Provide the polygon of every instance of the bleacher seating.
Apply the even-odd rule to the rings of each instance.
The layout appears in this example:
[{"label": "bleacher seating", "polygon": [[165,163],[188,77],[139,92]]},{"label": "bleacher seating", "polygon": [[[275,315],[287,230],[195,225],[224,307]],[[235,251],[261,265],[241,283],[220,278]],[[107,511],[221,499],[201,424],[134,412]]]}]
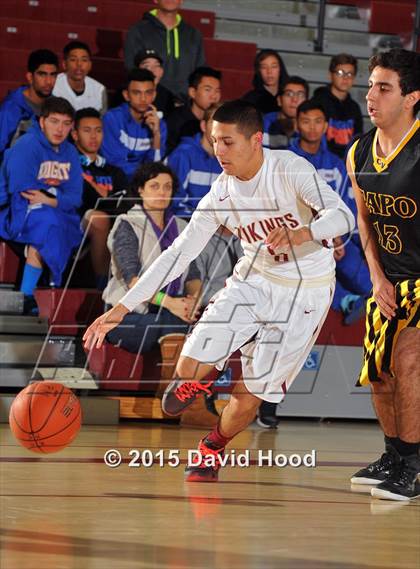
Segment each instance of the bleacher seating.
[{"label": "bleacher seating", "polygon": [[0,241],[0,284],[15,284],[16,282],[19,268],[20,260],[16,254],[6,242]]},{"label": "bleacher seating", "polygon": [[0,79],[4,80],[7,76],[7,82],[19,82],[19,84],[25,84],[25,76],[27,69],[27,62],[29,51],[22,49],[10,49],[2,48],[0,51]]},{"label": "bleacher seating", "polygon": [[232,41],[209,38],[204,38],[204,47],[207,63],[215,68],[234,69],[245,71],[252,71],[255,57],[257,51],[257,47],[255,43],[249,43]]},{"label": "bleacher seating", "polygon": [[363,8],[369,8],[370,6],[371,0],[328,0],[328,3],[333,4],[344,5],[353,6],[357,6]]},{"label": "bleacher seating", "polygon": [[227,69],[221,68],[222,74],[222,91],[224,99],[233,99],[239,97],[252,88],[252,79],[254,74],[253,71],[246,70],[242,71],[234,69]]},{"label": "bleacher seating", "polygon": [[[48,22],[48,47],[61,55],[63,47],[72,40],[77,40],[85,42],[91,47],[92,53],[101,56],[121,58],[125,34],[122,30],[106,29],[72,23]],[[11,17],[1,17],[0,22],[0,47],[32,50],[37,49],[44,45],[45,29],[45,23],[41,20],[18,19]]]},{"label": "bleacher seating", "polygon": [[395,2],[390,2],[386,0],[372,0],[369,23],[369,32],[384,33],[392,27],[396,29],[401,33],[411,33],[414,25],[415,7],[415,3],[410,0],[401,0],[398,4],[398,10],[395,9]]},{"label": "bleacher seating", "polygon": [[[101,389],[110,390],[117,390],[136,391],[143,390],[152,392],[156,391],[160,377],[160,370],[158,369],[159,357],[155,352],[148,354],[146,358],[141,355],[136,355],[107,343],[106,343],[99,349],[94,349],[87,353],[88,358],[87,363],[89,371],[98,381]],[[149,360],[149,366],[146,372],[146,360]]]},{"label": "bleacher seating", "polygon": [[14,81],[0,80],[0,101],[4,99],[7,95],[10,92],[16,89],[23,84],[24,84],[24,80],[18,81]]},{"label": "bleacher seating", "polygon": [[48,320],[49,327],[52,334],[57,335],[74,336],[83,334],[87,326],[103,313],[103,303],[100,291],[87,289],[38,288],[35,292],[35,296],[39,309],[39,316]]},{"label": "bleacher seating", "polygon": [[[61,54],[63,48],[70,40],[78,40],[86,42],[91,48],[94,55],[98,57],[116,58],[121,64],[122,52],[125,36],[125,32],[120,30],[107,29],[84,25],[51,22],[48,27],[49,39],[48,44],[51,49]],[[245,69],[252,70],[254,60],[256,53],[256,44],[222,40],[211,38],[204,38],[204,46],[207,63],[212,66],[243,70]],[[42,21],[0,17],[0,47],[11,49],[24,49],[31,50],[38,49],[42,42],[45,34]]]},{"label": "bleacher seating", "polygon": [[[208,44],[210,53],[209,64],[221,69],[223,74],[222,83],[223,95],[225,99],[235,98],[240,96],[245,92],[250,89],[253,76],[253,61],[256,51],[255,44],[243,44],[236,42],[221,42],[219,47],[216,40],[212,40],[212,43]],[[37,48],[42,43],[36,44],[35,40],[30,48],[29,36],[22,30],[22,35],[27,38],[20,46],[12,49],[4,47],[7,41],[4,34],[0,33],[0,53],[0,67],[7,71],[8,81],[4,87],[6,95],[8,89],[15,88],[24,82],[27,60],[30,51]],[[105,57],[94,55],[92,76],[107,86],[109,90],[119,89],[126,77],[126,71],[122,60],[116,57]],[[237,52],[244,46],[242,60],[229,60],[216,54],[223,54],[227,46],[233,44]],[[65,26],[56,24],[50,27],[56,32],[57,43],[65,45],[69,40],[64,31]],[[88,41],[89,33],[92,40],[99,37],[99,32],[82,26],[78,28],[80,34],[78,38],[83,41]],[[102,53],[120,49],[115,41],[112,48],[109,43]],[[37,22],[29,22],[28,27],[35,26]]]},{"label": "bleacher seating", "polygon": [[[65,24],[90,26],[96,28],[104,28],[126,30],[142,17],[143,13],[150,10],[153,6],[146,4],[132,1],[94,0],[88,3],[64,0],[55,0],[51,2],[47,0],[38,0],[34,2],[26,0],[3,0],[0,4],[0,16],[19,19],[38,20],[46,22],[60,22]],[[201,31],[204,37],[213,37],[215,24],[213,12],[189,10],[183,10],[182,14],[186,21]]]}]

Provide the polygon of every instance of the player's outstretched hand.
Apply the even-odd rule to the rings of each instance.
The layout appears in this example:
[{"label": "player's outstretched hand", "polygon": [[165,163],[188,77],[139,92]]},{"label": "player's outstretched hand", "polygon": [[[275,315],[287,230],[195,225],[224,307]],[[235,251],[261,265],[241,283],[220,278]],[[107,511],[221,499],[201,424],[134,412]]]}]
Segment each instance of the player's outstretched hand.
[{"label": "player's outstretched hand", "polygon": [[87,329],[83,337],[84,347],[89,350],[93,349],[94,347],[99,348],[101,347],[105,338],[106,334],[116,327],[123,319],[124,317],[129,311],[126,307],[121,304],[117,304],[116,306],[106,312],[95,320]]},{"label": "player's outstretched hand", "polygon": [[395,301],[395,287],[384,275],[379,278],[373,280],[373,296],[381,312],[389,321],[395,316],[396,312],[397,305]]},{"label": "player's outstretched hand", "polygon": [[312,241],[312,236],[308,227],[304,227],[296,229],[290,229],[283,226],[272,230],[265,239],[265,244],[274,250],[285,251],[302,244],[307,241]]}]

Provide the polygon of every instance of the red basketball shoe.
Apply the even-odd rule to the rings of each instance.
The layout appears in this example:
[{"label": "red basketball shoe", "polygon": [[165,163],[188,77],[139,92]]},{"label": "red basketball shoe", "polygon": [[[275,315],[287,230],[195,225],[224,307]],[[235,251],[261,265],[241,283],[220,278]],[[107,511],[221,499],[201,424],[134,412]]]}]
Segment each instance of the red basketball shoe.
[{"label": "red basketball shoe", "polygon": [[216,379],[208,381],[184,381],[177,378],[169,384],[165,390],[161,403],[163,412],[174,417],[180,414],[190,405],[194,402],[197,397],[201,394],[208,396],[212,396],[212,387],[216,382],[231,381],[232,373],[231,368],[227,368],[226,370],[219,373]]},{"label": "red basketball shoe", "polygon": [[204,439],[199,442],[198,449],[199,456],[195,456],[192,462],[193,464],[187,466],[185,470],[185,482],[218,482],[218,472],[221,466],[219,458],[224,456],[224,448],[213,449],[206,445],[206,439]]}]

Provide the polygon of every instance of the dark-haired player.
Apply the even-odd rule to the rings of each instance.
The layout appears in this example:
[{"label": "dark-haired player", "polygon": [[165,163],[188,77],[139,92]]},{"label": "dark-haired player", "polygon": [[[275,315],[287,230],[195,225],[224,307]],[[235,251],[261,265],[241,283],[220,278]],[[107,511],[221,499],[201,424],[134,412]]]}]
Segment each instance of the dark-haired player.
[{"label": "dark-haired player", "polygon": [[358,225],[373,284],[372,297],[368,300],[367,311],[364,364],[359,380],[362,385],[370,383],[374,407],[385,436],[385,452],[381,458],[355,474],[352,478],[353,483],[378,485],[370,491],[374,497],[406,501],[420,495],[418,476],[420,464],[420,213],[419,181],[420,177],[420,121],[415,117],[420,108],[420,55],[406,50],[396,49],[371,57],[369,64],[370,77],[367,98],[367,110],[375,128],[354,143],[348,156],[348,170],[352,180],[358,208]]},{"label": "dark-haired player", "polygon": [[[353,215],[337,194],[318,176],[314,168],[305,160],[288,151],[262,151],[262,116],[256,108],[243,100],[224,103],[213,115],[212,139],[216,156],[223,170],[207,195],[203,197],[186,228],[169,249],[163,253],[119,304],[94,322],[84,336],[88,346],[101,345],[106,333],[120,322],[124,315],[143,300],[151,298],[160,287],[181,273],[200,252],[222,224],[239,237],[244,251],[225,287],[215,296],[186,342],[177,366],[177,379],[167,387],[163,400],[163,410],[172,415],[178,415],[194,401],[199,394],[211,391],[212,382],[204,379],[215,366],[220,370],[232,352],[240,348],[243,355],[243,380],[237,383],[217,427],[200,442],[199,449],[203,457],[213,457],[214,465],[203,462],[188,467],[187,480],[217,480],[219,462],[217,457],[222,456],[227,443],[251,423],[262,400],[277,402],[281,401],[306,359],[329,308],[334,288],[334,269],[333,250],[323,246],[322,241],[347,232],[354,224]],[[318,210],[319,216],[314,221],[313,210]]]}]

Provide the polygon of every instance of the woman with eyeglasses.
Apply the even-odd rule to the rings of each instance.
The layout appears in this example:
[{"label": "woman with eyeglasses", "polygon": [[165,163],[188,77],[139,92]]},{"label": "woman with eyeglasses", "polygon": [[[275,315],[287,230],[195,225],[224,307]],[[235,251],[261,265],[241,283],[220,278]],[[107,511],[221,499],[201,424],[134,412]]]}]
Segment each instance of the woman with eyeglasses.
[{"label": "woman with eyeglasses", "polygon": [[330,84],[326,86],[318,88],[314,93],[314,97],[325,109],[329,117],[329,126],[326,134],[329,149],[342,158],[345,158],[349,146],[356,136],[363,133],[363,119],[361,110],[359,104],[351,97],[350,92],[357,74],[357,59],[351,55],[343,53],[332,57],[329,68]]}]

